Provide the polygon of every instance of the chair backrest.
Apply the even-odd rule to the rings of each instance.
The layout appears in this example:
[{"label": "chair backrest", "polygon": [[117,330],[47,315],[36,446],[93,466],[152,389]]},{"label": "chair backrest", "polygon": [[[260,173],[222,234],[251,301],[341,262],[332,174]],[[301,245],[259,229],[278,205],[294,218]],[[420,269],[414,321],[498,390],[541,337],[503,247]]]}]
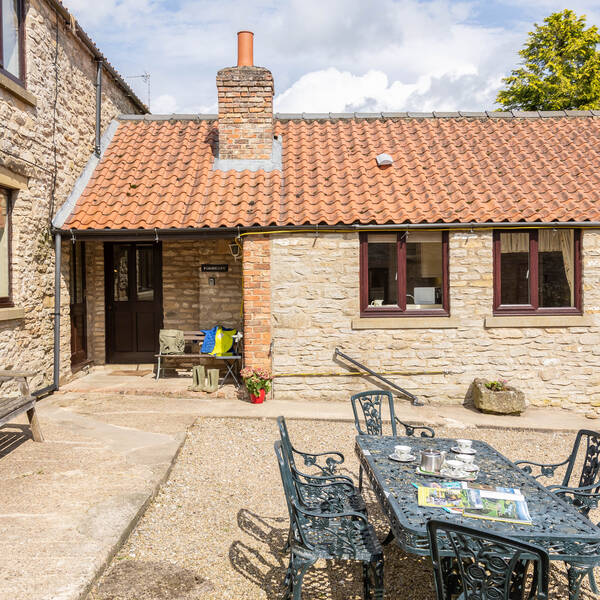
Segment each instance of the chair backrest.
[{"label": "chair backrest", "polygon": [[[592,485],[598,481],[600,487],[599,477],[600,471],[600,433],[594,431],[581,429],[577,434],[564,478],[562,484],[563,486],[580,487]],[[578,458],[583,461],[579,481],[571,485],[570,481],[573,475],[578,462]],[[584,453],[582,457],[579,456],[583,450]]]},{"label": "chair backrest", "polygon": [[281,441],[281,450],[284,454],[284,458],[288,461],[288,463],[294,467],[296,467],[294,456],[293,447],[290,440],[288,431],[284,416],[278,416],[277,419],[277,423],[279,430]]},{"label": "chair backrest", "polygon": [[518,597],[536,598],[540,600],[548,600],[549,557],[545,549],[505,537],[492,534],[473,528],[445,521],[431,520],[427,524],[437,595],[437,600],[450,600],[450,594],[459,590],[448,590],[448,563],[440,555],[440,550],[452,551],[456,560],[451,563],[451,569],[459,569],[454,579],[462,583],[463,600],[509,600],[517,590],[522,590],[526,585],[527,561],[535,561],[534,578],[531,590],[535,585],[535,596],[528,596],[524,593]]},{"label": "chair backrest", "polygon": [[356,429],[360,435],[383,435],[382,405],[387,401],[391,422],[392,435],[396,436],[396,423],[392,393],[384,390],[373,390],[365,392],[357,393],[351,397],[351,401],[354,415]]},{"label": "chair backrest", "polygon": [[290,527],[292,538],[295,542],[300,544],[310,549],[314,548],[307,539],[303,530],[302,523],[305,519],[297,507],[302,504],[299,498],[290,468],[285,458],[282,448],[283,445],[281,441],[276,441],[274,447],[282,481],[290,522]]}]

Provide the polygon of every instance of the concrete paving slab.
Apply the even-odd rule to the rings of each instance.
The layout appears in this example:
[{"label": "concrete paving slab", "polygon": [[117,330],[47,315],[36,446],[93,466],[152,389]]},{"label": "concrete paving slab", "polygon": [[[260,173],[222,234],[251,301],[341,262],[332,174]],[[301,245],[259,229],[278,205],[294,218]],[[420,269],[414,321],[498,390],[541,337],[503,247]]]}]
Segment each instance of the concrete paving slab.
[{"label": "concrete paving slab", "polygon": [[[129,414],[129,425],[110,423],[110,418],[101,420],[69,408],[66,398],[56,395],[38,403],[38,414],[46,442],[33,443],[23,418],[0,428],[0,529],[5,550],[0,557],[0,600],[74,600],[84,597],[95,578],[113,556],[168,473],[185,437],[185,431],[197,418],[193,411],[178,414],[173,426],[168,410],[154,415],[153,431],[140,426],[153,421],[152,414],[133,422]],[[113,402],[105,398],[94,398],[96,411],[108,410]]]}]

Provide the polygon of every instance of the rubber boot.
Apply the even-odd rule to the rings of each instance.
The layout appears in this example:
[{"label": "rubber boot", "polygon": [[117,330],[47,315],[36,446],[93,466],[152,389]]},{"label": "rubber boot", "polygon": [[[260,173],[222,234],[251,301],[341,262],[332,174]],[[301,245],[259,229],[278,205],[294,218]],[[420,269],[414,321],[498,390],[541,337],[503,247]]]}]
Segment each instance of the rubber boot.
[{"label": "rubber boot", "polygon": [[211,393],[217,391],[219,384],[219,369],[208,369],[207,373],[208,377],[207,385],[205,387],[205,392]]}]

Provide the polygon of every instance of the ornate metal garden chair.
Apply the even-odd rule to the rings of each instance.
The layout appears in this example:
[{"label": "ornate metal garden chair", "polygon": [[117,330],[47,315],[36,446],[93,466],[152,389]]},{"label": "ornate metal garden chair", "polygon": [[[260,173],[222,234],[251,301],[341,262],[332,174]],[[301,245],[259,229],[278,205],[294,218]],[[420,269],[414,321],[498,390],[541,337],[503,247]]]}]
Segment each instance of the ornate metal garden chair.
[{"label": "ornate metal garden chair", "polygon": [[[382,406],[387,398],[387,404],[389,408],[392,435],[397,437],[397,425],[404,427],[405,435],[409,437],[414,435],[416,431],[421,430],[420,436],[434,438],[435,432],[431,427],[423,426],[413,426],[403,422],[398,419],[395,414],[393,396],[391,392],[383,390],[373,390],[355,394],[351,396],[351,400],[354,416],[356,429],[360,435],[383,435],[383,423]],[[359,491],[362,491],[363,469],[361,465],[359,472]]]},{"label": "ornate metal garden chair", "polygon": [[[551,464],[546,464],[523,460],[515,462],[522,470],[536,478],[553,476],[560,467],[566,466],[566,470],[561,484],[546,486],[549,490],[569,500],[586,516],[592,508],[597,507],[600,499],[600,433],[583,429],[578,432],[570,455],[562,462]],[[581,470],[577,481],[576,469],[579,458],[581,462]],[[532,473],[535,467],[539,468],[540,474]]]},{"label": "ornate metal garden chair", "polygon": [[355,560],[363,562],[364,590],[365,599],[383,600],[383,552],[373,529],[363,513],[350,511],[332,512],[317,511],[305,505],[298,493],[298,487],[305,485],[293,479],[291,471],[282,451],[282,441],[276,441],[275,449],[283,485],[290,521],[289,545],[290,553],[290,561],[286,575],[284,600],[300,600],[303,579],[308,569],[319,559],[334,560]]},{"label": "ornate metal garden chair", "polygon": [[[337,502],[342,502],[339,506],[345,509],[366,513],[366,506],[362,497],[356,488],[353,481],[350,477],[336,473],[336,468],[344,462],[344,455],[338,452],[308,453],[297,450],[291,443],[284,416],[279,416],[277,420],[284,456],[289,465],[295,479],[303,483],[310,484],[305,487],[303,492],[305,495],[303,499],[306,503],[314,508],[319,506],[324,502],[333,502],[333,498],[337,498]],[[307,473],[299,469],[296,462],[296,456],[307,468],[313,468],[314,473]]]},{"label": "ornate metal garden chair", "polygon": [[[590,510],[597,508],[600,500],[600,433],[582,429],[577,433],[571,453],[563,462],[546,464],[523,460],[514,462],[524,471],[537,479],[543,477],[552,477],[558,468],[566,466],[565,473],[561,484],[545,486],[552,492],[571,503],[585,516],[589,516]],[[592,570],[589,574],[590,587],[595,594],[599,593],[597,585]],[[578,480],[576,473],[579,463],[581,463],[581,470]],[[534,474],[534,467],[539,467],[539,474]]]},{"label": "ornate metal garden chair", "polygon": [[[544,549],[509,538],[492,534],[446,521],[431,520],[427,524],[437,596],[437,600],[450,600],[455,594],[460,592],[460,600],[496,600],[528,599],[548,600],[549,557]],[[440,550],[451,550],[454,556],[450,557],[440,557]],[[528,582],[527,573],[532,562],[534,566],[532,577]]]}]

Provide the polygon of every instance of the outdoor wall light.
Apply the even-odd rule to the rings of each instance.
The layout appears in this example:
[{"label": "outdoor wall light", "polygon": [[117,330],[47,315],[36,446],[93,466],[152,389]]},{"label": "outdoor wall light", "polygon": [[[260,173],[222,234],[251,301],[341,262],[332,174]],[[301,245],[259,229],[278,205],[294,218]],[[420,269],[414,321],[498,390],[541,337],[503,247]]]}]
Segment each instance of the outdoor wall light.
[{"label": "outdoor wall light", "polygon": [[215,286],[216,284],[216,278],[214,277],[209,277],[208,280],[208,285],[211,286]]},{"label": "outdoor wall light", "polygon": [[241,248],[239,244],[235,241],[229,243],[229,249],[232,256],[237,260],[241,255]]}]

